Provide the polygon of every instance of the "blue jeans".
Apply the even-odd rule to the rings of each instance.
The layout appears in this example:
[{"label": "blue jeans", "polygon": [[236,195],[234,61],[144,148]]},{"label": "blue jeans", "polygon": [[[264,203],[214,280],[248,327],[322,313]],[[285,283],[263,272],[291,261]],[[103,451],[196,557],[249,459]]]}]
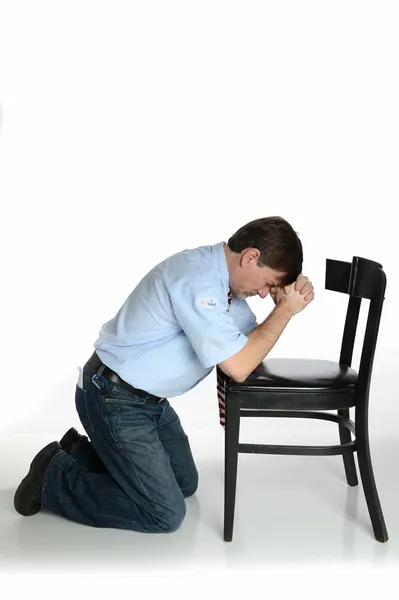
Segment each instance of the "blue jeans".
[{"label": "blue jeans", "polygon": [[98,389],[91,380],[96,371],[85,366],[83,372],[83,389],[76,386],[75,401],[80,420],[90,439],[84,436],[74,448],[72,455],[62,452],[56,454],[47,468],[42,488],[42,508],[65,517],[73,521],[92,526],[118,528],[146,532],[171,532],[177,530],[183,521],[186,511],[185,498],[195,493],[198,485],[198,474],[192,455],[188,439],[175,412],[166,399],[157,404],[148,402],[148,396],[144,399],[106,379],[106,389]]}]

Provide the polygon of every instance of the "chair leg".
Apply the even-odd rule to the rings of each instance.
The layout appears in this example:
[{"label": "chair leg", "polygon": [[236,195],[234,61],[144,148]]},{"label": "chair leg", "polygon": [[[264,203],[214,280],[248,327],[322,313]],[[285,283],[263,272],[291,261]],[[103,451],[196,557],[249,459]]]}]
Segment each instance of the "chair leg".
[{"label": "chair leg", "polygon": [[224,524],[224,541],[232,541],[235,505],[238,458],[239,431],[240,425],[240,415],[239,400],[233,397],[226,397],[225,447],[225,469]]},{"label": "chair leg", "polygon": [[[344,454],[343,457],[344,466],[348,485],[353,487],[358,485],[358,480],[357,476],[355,463],[353,454]],[[346,428],[342,426],[339,426],[339,432],[341,445],[342,444],[350,443],[352,441],[351,436],[351,432]],[[338,414],[348,419],[350,418],[350,413],[349,409],[338,409]]]},{"label": "chair leg", "polygon": [[356,440],[360,473],[363,485],[364,492],[375,537],[380,542],[388,542],[388,534],[375,482],[372,466],[369,443],[368,420],[367,412],[363,409],[360,414],[356,414]]}]

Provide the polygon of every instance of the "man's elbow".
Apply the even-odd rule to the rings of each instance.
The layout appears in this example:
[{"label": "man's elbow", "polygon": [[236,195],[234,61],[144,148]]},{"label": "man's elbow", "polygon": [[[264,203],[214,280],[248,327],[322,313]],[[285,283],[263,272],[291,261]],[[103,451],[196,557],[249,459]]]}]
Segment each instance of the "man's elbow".
[{"label": "man's elbow", "polygon": [[248,376],[248,373],[245,373],[241,370],[236,368],[231,365],[226,366],[225,364],[221,363],[220,362],[219,366],[224,373],[233,380],[238,383],[245,381]]},{"label": "man's elbow", "polygon": [[231,376],[234,381],[240,383],[240,382],[244,382],[247,378],[248,374],[246,372],[245,374],[241,372],[236,372]]}]

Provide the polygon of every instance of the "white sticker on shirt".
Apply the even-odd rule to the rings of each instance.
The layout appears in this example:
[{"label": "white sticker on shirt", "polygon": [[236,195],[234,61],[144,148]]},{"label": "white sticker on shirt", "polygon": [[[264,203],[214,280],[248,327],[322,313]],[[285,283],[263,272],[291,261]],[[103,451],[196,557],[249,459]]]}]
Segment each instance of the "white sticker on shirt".
[{"label": "white sticker on shirt", "polygon": [[216,307],[217,306],[217,302],[216,298],[212,297],[204,297],[206,298],[201,298],[199,301],[199,306],[204,309],[212,309]]}]

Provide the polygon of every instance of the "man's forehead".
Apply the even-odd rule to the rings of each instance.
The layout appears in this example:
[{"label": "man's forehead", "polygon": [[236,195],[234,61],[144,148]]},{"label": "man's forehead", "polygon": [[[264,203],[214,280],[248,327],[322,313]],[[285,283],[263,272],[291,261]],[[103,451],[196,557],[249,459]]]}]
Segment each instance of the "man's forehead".
[{"label": "man's forehead", "polygon": [[264,268],[265,274],[268,279],[268,283],[270,283],[274,288],[274,286],[278,287],[283,284],[282,283],[283,280],[286,275],[285,273],[273,270],[272,268],[265,266]]}]

